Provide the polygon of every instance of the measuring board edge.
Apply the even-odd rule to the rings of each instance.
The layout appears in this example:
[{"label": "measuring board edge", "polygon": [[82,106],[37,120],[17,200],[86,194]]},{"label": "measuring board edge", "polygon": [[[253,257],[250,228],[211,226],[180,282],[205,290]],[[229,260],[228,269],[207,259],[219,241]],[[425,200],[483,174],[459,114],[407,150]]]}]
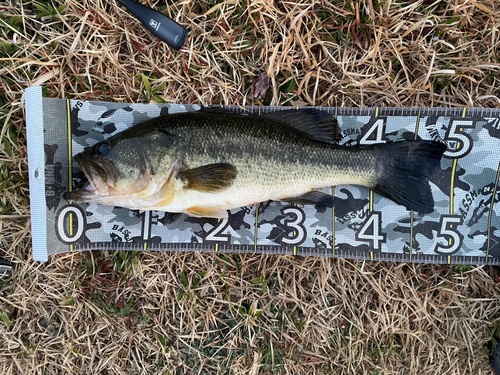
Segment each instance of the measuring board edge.
[{"label": "measuring board edge", "polygon": [[[266,114],[270,112],[291,110],[299,108],[314,108],[325,111],[338,117],[347,116],[370,116],[378,111],[378,116],[419,116],[422,118],[430,115],[439,116],[463,116],[464,107],[361,107],[332,107],[310,106],[297,107],[289,106],[257,106],[247,105],[243,106],[237,105],[225,105],[224,109],[235,111],[239,113],[249,111],[247,112]],[[466,117],[477,116],[497,117],[500,116],[500,108],[466,107]],[[220,107],[220,105],[210,105],[209,107]]]},{"label": "measuring board edge", "polygon": [[33,260],[45,262],[48,260],[47,243],[47,228],[45,178],[45,162],[44,139],[43,106],[42,87],[30,87],[25,92],[26,127],[27,135],[27,144],[29,176],[31,222],[32,238]]},{"label": "measuring board edge", "polygon": [[[149,230],[147,236],[140,234],[141,240],[144,236],[143,246],[144,250],[177,251],[194,251],[250,253],[294,255],[325,256],[325,254],[319,254],[317,247],[305,246],[282,247],[256,243],[250,244],[234,244],[228,245],[217,242],[190,244],[184,242],[172,243],[157,247],[155,241],[149,241]],[[315,107],[338,117],[347,116],[373,116],[374,111],[377,117],[404,116],[431,117],[431,119],[437,116],[452,117],[468,117],[472,115],[500,117],[500,110],[495,108],[440,108],[355,108]],[[368,259],[382,261],[438,263],[459,264],[485,264],[484,257],[430,255],[413,251],[408,254],[405,249],[400,253],[380,253],[372,250],[368,258],[366,254],[347,248],[332,246],[329,256],[350,259]],[[300,107],[230,106],[221,106],[228,110],[258,114],[262,114],[277,111],[294,110]],[[99,241],[82,247],[75,243],[70,245],[70,251],[94,250],[101,249],[128,250],[140,250],[134,246],[122,246],[106,242]],[[65,107],[68,117],[68,127],[71,122],[69,116],[70,107],[75,110],[75,116],[77,116],[82,105],[81,101],[76,102],[65,100]],[[103,103],[105,112],[103,118],[107,118],[116,111],[117,104],[105,102],[90,102],[94,104]],[[162,105],[155,105],[162,109],[160,114],[177,112],[175,105],[167,104],[167,112]],[[42,100],[43,110],[47,110],[53,105],[47,102],[55,100],[60,101],[63,99],[47,99]],[[180,105],[184,111],[195,111],[200,108],[195,105]],[[44,129],[48,130],[52,126],[50,118],[46,118],[43,122]],[[47,250],[54,251],[50,240],[51,233],[47,233]],[[258,216],[255,216],[255,238],[257,238]],[[497,259],[492,258],[485,260],[489,264],[498,263]],[[335,234],[335,215],[332,216],[333,222],[332,229]],[[73,153],[70,140],[68,144],[70,156]],[[50,182],[50,174],[45,174],[46,183]],[[46,193],[50,195],[51,189],[46,186]],[[129,112],[133,109],[125,107],[125,112]],[[51,207],[48,196],[45,201]],[[69,141],[72,133],[67,131]],[[57,132],[59,141],[61,141],[60,132]],[[69,223],[70,227],[73,227],[70,216]],[[58,249],[53,254],[62,253]],[[76,104],[74,109],[71,103]],[[110,104],[113,109],[108,109]],[[125,102],[123,106],[129,106]],[[414,132],[416,138],[418,132]],[[46,212],[52,212],[52,208]],[[59,229],[65,229],[59,225]],[[78,140],[75,145],[79,145]],[[71,163],[69,167],[71,173]],[[97,238],[90,241],[96,241]]]}]

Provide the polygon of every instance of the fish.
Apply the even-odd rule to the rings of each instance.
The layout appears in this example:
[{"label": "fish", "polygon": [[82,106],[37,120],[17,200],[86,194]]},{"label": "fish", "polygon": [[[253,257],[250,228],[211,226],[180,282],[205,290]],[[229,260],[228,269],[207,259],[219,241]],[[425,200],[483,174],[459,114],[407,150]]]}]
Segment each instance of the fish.
[{"label": "fish", "polygon": [[348,146],[339,145],[342,134],[335,118],[325,111],[309,108],[278,111],[259,116],[249,113],[238,113],[215,107],[202,107],[199,111],[162,115],[134,126],[88,148],[74,157],[88,179],[87,185],[80,189],[69,191],[64,194],[65,200],[125,207],[130,209],[164,211],[174,216],[184,214],[196,217],[227,219],[229,210],[271,200],[302,204],[310,204],[334,207],[334,198],[324,190],[332,185],[363,185],[407,208],[423,214],[433,213],[434,203],[429,179],[438,166],[447,146],[440,142],[423,140],[401,141],[388,143]]}]

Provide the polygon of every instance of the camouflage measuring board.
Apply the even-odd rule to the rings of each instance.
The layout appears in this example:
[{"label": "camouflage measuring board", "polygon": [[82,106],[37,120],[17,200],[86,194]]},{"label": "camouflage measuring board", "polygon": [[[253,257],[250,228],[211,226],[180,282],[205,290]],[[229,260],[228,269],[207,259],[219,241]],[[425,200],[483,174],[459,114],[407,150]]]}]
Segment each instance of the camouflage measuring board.
[{"label": "camouflage measuring board", "polygon": [[[306,206],[277,202],[267,202],[232,210],[228,221],[184,216],[172,224],[166,224],[165,213],[156,211],[139,211],[93,204],[71,204],[62,198],[71,183],[74,189],[84,186],[85,177],[71,157],[86,148],[128,127],[156,116],[182,111],[196,111],[198,106],[160,104],[127,104],[42,98],[41,88],[29,88],[26,95],[34,258],[45,261],[48,255],[76,251],[100,249],[163,250],[289,254],[379,260],[465,264],[500,264],[500,211],[498,185],[500,169],[500,109],[400,108],[321,108],[337,118],[343,134],[342,144],[353,145],[433,138],[449,145],[440,167],[430,178],[435,203],[435,212],[423,216],[359,186],[334,186],[333,190],[335,205],[333,209],[312,205]],[[244,110],[262,113],[277,110],[295,110],[289,108],[249,107]],[[244,109],[230,106],[229,110],[240,111]]]}]

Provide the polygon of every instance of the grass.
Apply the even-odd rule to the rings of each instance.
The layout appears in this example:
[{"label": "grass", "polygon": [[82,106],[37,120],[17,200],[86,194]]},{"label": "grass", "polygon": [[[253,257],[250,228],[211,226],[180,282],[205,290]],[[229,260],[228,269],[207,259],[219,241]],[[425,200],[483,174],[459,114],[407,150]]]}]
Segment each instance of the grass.
[{"label": "grass", "polygon": [[[183,50],[175,52],[153,37],[115,1],[58,1],[2,0],[0,10],[0,256],[14,263],[12,280],[0,283],[0,373],[5,374],[398,374],[490,374],[486,344],[500,332],[500,271],[492,267],[449,266],[352,261],[269,255],[233,254],[95,252],[52,257],[45,265],[31,261],[29,203],[23,93],[28,85],[43,85],[44,96],[107,101],[260,105],[500,107],[500,4],[499,0],[387,2],[334,0],[306,1],[207,1],[147,3],[169,15],[191,31]],[[269,87],[262,86],[261,72],[269,76]],[[259,83],[260,95],[250,96]]]}]

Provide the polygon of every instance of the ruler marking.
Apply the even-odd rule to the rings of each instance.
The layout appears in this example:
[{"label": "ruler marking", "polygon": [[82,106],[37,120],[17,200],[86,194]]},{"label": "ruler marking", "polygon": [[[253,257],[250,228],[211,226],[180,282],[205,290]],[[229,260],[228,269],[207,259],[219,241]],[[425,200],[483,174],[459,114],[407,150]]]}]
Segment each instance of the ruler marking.
[{"label": "ruler marking", "polygon": [[71,126],[70,105],[70,100],[68,99],[66,100],[67,104],[67,122],[68,130],[67,128],[68,134],[68,162],[69,172],[68,176],[69,180],[69,190],[71,193],[72,189],[72,147],[71,130]]},{"label": "ruler marking", "polygon": [[490,249],[491,228],[491,224],[493,209],[495,198],[496,192],[497,190],[500,173],[500,160],[498,165],[496,178],[494,188],[490,205],[490,207],[488,219],[487,242],[487,249],[486,254],[485,265],[488,264],[489,253]]},{"label": "ruler marking", "polygon": [[458,159],[454,159],[453,163],[451,181],[450,201],[450,215],[453,215],[454,211],[454,182],[456,170],[457,162]]},{"label": "ruler marking", "polygon": [[[369,210],[371,214],[373,211],[373,199],[374,201],[373,191],[374,190],[370,189],[369,204]],[[375,117],[377,118],[379,115],[379,107],[376,107],[375,112]],[[374,257],[373,250],[370,250],[370,257],[372,261]],[[381,249],[380,250],[381,252]]]},{"label": "ruler marking", "polygon": [[[68,172],[69,186],[68,188],[70,193],[72,190],[72,147],[71,124],[71,115],[70,100],[68,99],[66,101],[67,113],[67,117],[68,149]],[[70,212],[69,217],[69,231],[71,238],[73,235],[73,213]],[[70,252],[74,252],[74,245],[70,243]],[[71,205],[74,203],[70,200],[69,204]]]},{"label": "ruler marking", "polygon": [[[450,215],[454,215],[454,183],[456,171],[458,160],[456,157],[453,162],[452,171],[451,181],[450,194]],[[467,108],[463,108],[462,114],[462,118],[466,117],[466,112]],[[458,141],[456,147],[458,148],[459,146]]]},{"label": "ruler marking", "polygon": [[[297,254],[297,247],[298,246],[294,245],[293,250],[293,255],[296,256]],[[297,112],[300,109],[298,105],[296,108]],[[292,204],[293,208],[294,207],[298,206],[296,204]],[[294,232],[294,236],[296,236],[297,235],[295,229]]]},{"label": "ruler marking", "polygon": [[257,251],[257,242],[258,222],[258,218],[259,204],[256,204],[255,220],[254,243],[254,255]]},{"label": "ruler marking", "polygon": [[409,253],[410,259],[410,263],[414,262],[413,261],[412,255],[413,253],[413,235],[414,217],[414,212],[412,209],[410,212],[410,250],[409,248],[410,254]]},{"label": "ruler marking", "polygon": [[147,241],[151,236],[151,232],[150,234],[151,228],[151,212],[147,210],[145,212],[144,210],[143,227],[143,234],[144,246],[144,250],[148,249],[147,248]]},{"label": "ruler marking", "polygon": [[[218,253],[219,249],[219,243],[217,242],[215,246],[215,253]],[[222,219],[218,219],[218,224],[220,224],[221,220]]]},{"label": "ruler marking", "polygon": [[[414,217],[414,212],[412,209],[410,212],[410,263],[412,263],[413,259],[413,237]],[[416,126],[415,131],[415,135],[414,139],[417,140],[418,136],[419,129],[419,125],[421,113],[421,109],[419,108],[417,116]]]},{"label": "ruler marking", "polygon": [[[332,211],[332,257],[335,258],[335,247],[336,243],[335,236],[335,204],[333,204]],[[340,127],[338,123],[338,107],[335,107],[335,118],[338,129],[340,129]],[[335,186],[332,186],[332,193],[333,199],[335,196]]]},{"label": "ruler marking", "polygon": [[[219,245],[218,241],[215,245],[215,253],[218,253],[219,251]],[[218,219],[218,224],[220,224],[221,220],[222,219]],[[224,109],[224,105],[222,104],[221,103],[221,108]]]},{"label": "ruler marking", "polygon": [[[70,211],[69,220],[69,229],[70,235],[72,238],[73,234],[73,215]],[[69,245],[72,246],[74,245]]]},{"label": "ruler marking", "polygon": [[[257,253],[257,248],[258,230],[258,218],[259,208],[259,204],[258,202],[255,206],[256,211],[255,212],[255,221],[254,240],[254,254]],[[261,106],[259,106],[258,109],[258,115],[261,116]]]},{"label": "ruler marking", "polygon": [[373,190],[370,190],[370,205],[369,209],[371,213],[373,210]]}]

